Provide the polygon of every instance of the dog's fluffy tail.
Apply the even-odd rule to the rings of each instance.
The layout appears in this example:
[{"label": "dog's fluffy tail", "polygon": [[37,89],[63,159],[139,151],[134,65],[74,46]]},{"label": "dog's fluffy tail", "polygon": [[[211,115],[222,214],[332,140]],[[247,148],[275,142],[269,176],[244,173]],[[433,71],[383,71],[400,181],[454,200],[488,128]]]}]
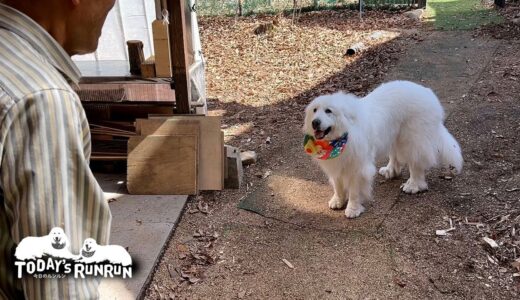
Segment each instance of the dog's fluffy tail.
[{"label": "dog's fluffy tail", "polygon": [[441,162],[443,166],[451,170],[454,170],[456,174],[460,174],[462,170],[463,164],[463,160],[462,156],[461,149],[458,143],[455,139],[448,131],[443,125],[441,125],[440,132],[440,143],[439,147],[440,155]]}]

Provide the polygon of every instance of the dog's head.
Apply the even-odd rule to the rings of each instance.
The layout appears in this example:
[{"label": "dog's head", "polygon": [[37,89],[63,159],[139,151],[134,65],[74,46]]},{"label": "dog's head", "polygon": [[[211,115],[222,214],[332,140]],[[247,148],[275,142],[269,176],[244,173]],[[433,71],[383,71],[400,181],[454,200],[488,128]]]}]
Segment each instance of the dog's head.
[{"label": "dog's head", "polygon": [[86,240],[85,238],[83,245],[82,250],[91,251],[95,250],[96,249],[98,245],[96,241],[97,240],[95,240],[91,238],[87,238]]},{"label": "dog's head", "polygon": [[351,94],[337,93],[336,94],[320,96],[315,99],[307,106],[305,114],[305,122],[303,130],[305,134],[311,135],[318,140],[333,140],[338,138],[348,131],[349,126],[354,122],[354,116],[348,112],[346,107],[349,100],[357,100],[356,96]]},{"label": "dog's head", "polygon": [[85,238],[81,252],[82,256],[87,257],[89,257],[93,256],[96,250],[98,245],[96,241],[97,240],[95,240],[91,238],[87,238],[86,240]]},{"label": "dog's head", "polygon": [[69,245],[68,244],[68,239],[62,228],[58,227],[53,227],[55,228],[52,228],[48,236],[50,237],[52,247],[59,250],[64,248]]}]

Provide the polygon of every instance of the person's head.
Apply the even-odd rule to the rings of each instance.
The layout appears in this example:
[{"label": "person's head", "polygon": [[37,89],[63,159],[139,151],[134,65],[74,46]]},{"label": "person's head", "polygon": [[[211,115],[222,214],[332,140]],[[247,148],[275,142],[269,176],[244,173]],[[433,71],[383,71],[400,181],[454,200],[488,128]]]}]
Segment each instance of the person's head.
[{"label": "person's head", "polygon": [[2,0],[8,5],[21,11],[33,19],[49,32],[63,47],[69,55],[90,53],[96,50],[103,25],[110,9],[114,6],[115,0],[47,0],[43,1],[27,0]]}]

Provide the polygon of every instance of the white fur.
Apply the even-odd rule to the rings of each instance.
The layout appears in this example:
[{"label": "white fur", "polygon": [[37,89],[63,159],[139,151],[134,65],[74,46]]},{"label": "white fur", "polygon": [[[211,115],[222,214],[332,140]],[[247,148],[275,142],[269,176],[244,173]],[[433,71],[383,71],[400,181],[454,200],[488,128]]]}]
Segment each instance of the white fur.
[{"label": "white fur", "polygon": [[[62,228],[54,227],[48,235],[37,237],[29,236],[21,240],[16,249],[15,253],[15,257],[19,260],[33,259],[40,258],[44,255],[49,255],[57,258],[76,259],[77,257],[70,252],[70,243]],[[61,244],[65,243],[65,247],[61,249],[56,249],[52,246],[53,242],[57,242]]]},{"label": "white fur", "polygon": [[444,126],[444,111],[438,99],[431,89],[406,81],[395,81],[383,84],[362,99],[350,94],[339,93],[317,97],[307,106],[305,119],[304,132],[313,136],[312,120],[319,119],[321,123],[321,130],[331,127],[330,133],[323,139],[333,140],[348,132],[348,142],[345,150],[338,158],[327,160],[315,159],[328,176],[334,188],[334,195],[328,204],[331,209],[341,209],[349,199],[345,212],[348,218],[358,217],[364,210],[363,202],[373,199],[371,194],[373,178],[376,172],[375,162],[379,159],[389,157],[388,165],[379,169],[379,173],[388,179],[400,176],[402,167],[407,165],[411,176],[401,187],[404,192],[413,194],[428,189],[425,179],[425,171],[432,167],[442,165],[460,173],[462,169],[463,161],[460,148],[457,142]]},{"label": "white fur", "polygon": [[98,245],[96,241],[91,238],[87,238],[84,242],[83,246],[81,250],[83,251],[94,252],[92,257],[86,257],[82,256],[78,262],[91,263],[100,263],[106,260],[113,264],[121,264],[124,266],[128,266],[132,264],[132,260],[126,249],[120,246],[116,245]]}]

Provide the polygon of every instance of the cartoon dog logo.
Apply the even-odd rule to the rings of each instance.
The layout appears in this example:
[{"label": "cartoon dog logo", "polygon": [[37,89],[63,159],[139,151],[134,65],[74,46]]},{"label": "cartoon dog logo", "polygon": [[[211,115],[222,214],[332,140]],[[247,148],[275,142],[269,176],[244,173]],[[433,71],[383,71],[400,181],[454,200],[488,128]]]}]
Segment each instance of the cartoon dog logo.
[{"label": "cartoon dog logo", "polygon": [[49,255],[56,258],[75,259],[79,258],[70,252],[70,243],[62,228],[53,227],[48,235],[40,237],[29,236],[21,240],[15,251],[15,257],[19,260],[35,259],[40,258],[44,255]]},{"label": "cartoon dog logo", "polygon": [[107,261],[113,264],[120,264],[124,266],[128,266],[132,264],[132,260],[126,249],[118,245],[98,245],[95,239],[89,238],[84,241],[83,246],[81,250],[81,258],[77,261],[85,263],[99,263]]}]

